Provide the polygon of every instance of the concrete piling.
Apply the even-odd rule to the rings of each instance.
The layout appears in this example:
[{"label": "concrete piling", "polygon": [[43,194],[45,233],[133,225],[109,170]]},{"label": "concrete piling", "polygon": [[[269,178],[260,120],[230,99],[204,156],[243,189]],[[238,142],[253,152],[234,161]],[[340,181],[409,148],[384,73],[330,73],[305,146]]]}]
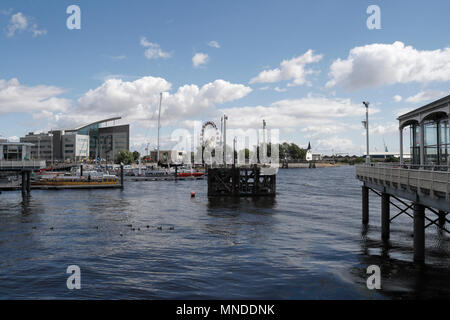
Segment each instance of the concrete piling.
[{"label": "concrete piling", "polygon": [[438,223],[441,228],[444,228],[445,227],[446,219],[446,212],[440,210],[439,213],[439,219]]},{"label": "concrete piling", "polygon": [[423,263],[425,259],[425,210],[424,206],[416,203],[414,205],[414,261],[419,263]]},{"label": "concrete piling", "polygon": [[362,220],[363,224],[368,224],[369,222],[369,188],[363,185],[362,188]]},{"label": "concrete piling", "polygon": [[381,196],[381,202],[382,200],[381,209],[381,226],[382,240],[384,241],[389,240],[390,236],[390,195],[386,193],[382,193]]}]

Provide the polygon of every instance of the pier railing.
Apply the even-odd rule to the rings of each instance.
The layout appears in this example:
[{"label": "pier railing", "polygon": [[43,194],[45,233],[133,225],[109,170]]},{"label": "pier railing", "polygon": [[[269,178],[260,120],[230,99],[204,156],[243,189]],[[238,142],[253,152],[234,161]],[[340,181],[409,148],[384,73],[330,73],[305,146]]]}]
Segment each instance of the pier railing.
[{"label": "pier railing", "polygon": [[12,170],[16,171],[17,170],[38,170],[44,168],[45,168],[46,163],[45,161],[33,160],[14,161],[8,160],[0,160],[0,170],[5,171]]},{"label": "pier railing", "polygon": [[375,164],[370,164],[356,165],[356,177],[362,181],[367,181],[379,185],[388,186],[395,189],[428,195],[435,198],[444,198],[450,202],[450,173],[449,166],[427,165],[403,165],[392,163],[385,163]]}]

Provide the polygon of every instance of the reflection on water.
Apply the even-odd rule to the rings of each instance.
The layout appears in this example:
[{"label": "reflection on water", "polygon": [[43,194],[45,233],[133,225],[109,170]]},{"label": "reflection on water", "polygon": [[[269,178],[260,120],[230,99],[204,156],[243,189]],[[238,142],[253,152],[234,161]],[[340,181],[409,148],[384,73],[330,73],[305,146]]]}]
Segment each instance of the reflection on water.
[{"label": "reflection on water", "polygon": [[[391,224],[391,238],[389,242],[380,242],[380,199],[371,195],[371,224],[366,227],[361,224],[361,190],[352,166],[340,168],[290,169],[278,171],[277,198],[235,198],[208,199],[206,195],[206,181],[169,181],[129,182],[124,190],[102,190],[32,191],[31,197],[22,200],[20,192],[0,194],[0,298],[147,298],[238,298],[315,299],[413,298],[448,297],[450,249],[448,235],[431,226],[426,232],[426,266],[421,267],[412,263],[413,251],[412,220],[401,216]],[[382,274],[382,291],[372,291],[366,288],[366,267],[373,264],[380,265]],[[73,264],[79,265],[82,273],[82,289],[77,291],[66,290],[66,267]],[[195,198],[190,197],[191,192],[197,193]]]}]

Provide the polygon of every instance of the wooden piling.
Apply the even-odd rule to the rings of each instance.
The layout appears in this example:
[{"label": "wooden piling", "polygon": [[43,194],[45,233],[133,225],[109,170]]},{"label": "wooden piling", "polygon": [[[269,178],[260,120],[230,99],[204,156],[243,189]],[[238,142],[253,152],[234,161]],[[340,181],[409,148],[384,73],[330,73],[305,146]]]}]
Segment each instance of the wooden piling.
[{"label": "wooden piling", "polygon": [[256,165],[249,168],[232,166],[228,168],[214,168],[208,169],[208,197],[223,196],[248,196],[252,197],[257,196],[275,196],[276,190],[276,175],[261,175],[260,168]]}]

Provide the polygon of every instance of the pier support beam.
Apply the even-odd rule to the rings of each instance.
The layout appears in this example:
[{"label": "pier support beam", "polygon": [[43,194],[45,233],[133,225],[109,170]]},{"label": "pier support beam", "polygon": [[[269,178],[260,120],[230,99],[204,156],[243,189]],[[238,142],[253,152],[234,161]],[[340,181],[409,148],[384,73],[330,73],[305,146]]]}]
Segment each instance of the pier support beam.
[{"label": "pier support beam", "polygon": [[22,181],[21,186],[22,195],[24,196],[26,192],[26,172],[24,171],[22,171],[21,174]]},{"label": "pier support beam", "polygon": [[28,171],[26,173],[26,190],[28,194],[30,194],[31,188],[31,173],[32,172]]},{"label": "pier support beam", "polygon": [[124,186],[124,174],[123,170],[124,170],[123,164],[121,164],[120,167],[120,181],[121,187],[123,190]]},{"label": "pier support beam", "polygon": [[368,224],[369,222],[369,188],[363,185],[362,188],[362,223],[364,224]]},{"label": "pier support beam", "polygon": [[389,240],[390,236],[390,195],[386,193],[383,192],[381,195],[381,201],[382,199],[381,208],[382,212],[381,213],[381,226],[382,240],[384,241]]},{"label": "pier support beam", "polygon": [[415,203],[414,206],[414,261],[420,263],[424,263],[425,259],[425,209],[422,205]]}]

